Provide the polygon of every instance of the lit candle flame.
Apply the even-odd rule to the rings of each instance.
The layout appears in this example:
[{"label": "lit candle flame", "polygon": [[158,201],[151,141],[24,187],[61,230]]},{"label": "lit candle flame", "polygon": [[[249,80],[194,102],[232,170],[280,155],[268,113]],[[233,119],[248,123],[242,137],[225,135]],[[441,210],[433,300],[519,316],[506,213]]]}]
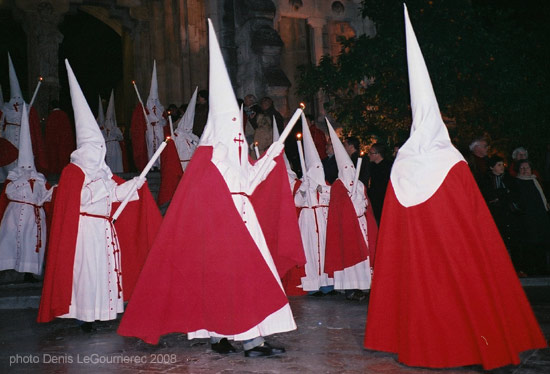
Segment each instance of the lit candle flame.
[{"label": "lit candle flame", "polygon": [[296,136],[296,137],[299,141],[302,137],[302,134],[301,133],[297,133]]},{"label": "lit candle flame", "polygon": [[365,153],[366,152],[361,151],[360,153],[360,157],[363,157]]},{"label": "lit candle flame", "polygon": [[39,81],[42,81],[43,79],[43,78],[41,75],[39,78]]},{"label": "lit candle flame", "polygon": [[132,84],[135,85],[135,80],[132,80]]},{"label": "lit candle flame", "polygon": [[302,110],[304,110],[306,106],[305,103],[301,102],[300,102],[299,106],[300,106]]},{"label": "lit candle flame", "polygon": [[171,139],[171,138],[169,135],[167,138],[166,136],[165,142],[168,143]]}]

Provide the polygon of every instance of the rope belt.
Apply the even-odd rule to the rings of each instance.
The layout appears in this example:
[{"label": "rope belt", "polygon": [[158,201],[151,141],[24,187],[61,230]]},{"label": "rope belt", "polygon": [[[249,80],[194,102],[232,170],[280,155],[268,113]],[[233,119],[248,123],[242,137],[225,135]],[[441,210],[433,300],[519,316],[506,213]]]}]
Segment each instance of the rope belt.
[{"label": "rope belt", "polygon": [[14,126],[19,126],[21,125],[17,123],[13,123],[5,121],[4,123],[3,130],[5,131],[7,126],[9,125]]},{"label": "rope belt", "polygon": [[250,196],[244,192],[230,192],[232,196],[233,195],[240,195],[244,196],[248,198],[250,198]]},{"label": "rope belt", "polygon": [[28,202],[9,199],[7,201],[11,202],[29,205],[33,207],[34,209],[35,218],[35,222],[37,225],[37,243],[35,248],[35,252],[38,253],[42,245],[41,237],[42,227],[40,213],[40,209],[43,207],[40,205],[38,205]]},{"label": "rope belt", "polygon": [[111,244],[113,248],[113,253],[115,264],[115,268],[114,270],[116,274],[117,278],[117,283],[118,297],[120,300],[122,293],[121,279],[122,275],[120,265],[121,260],[120,259],[120,248],[118,244],[118,240],[112,217],[110,216],[100,215],[84,212],[80,212],[80,215],[95,218],[104,219],[108,221],[111,227],[112,237]]}]

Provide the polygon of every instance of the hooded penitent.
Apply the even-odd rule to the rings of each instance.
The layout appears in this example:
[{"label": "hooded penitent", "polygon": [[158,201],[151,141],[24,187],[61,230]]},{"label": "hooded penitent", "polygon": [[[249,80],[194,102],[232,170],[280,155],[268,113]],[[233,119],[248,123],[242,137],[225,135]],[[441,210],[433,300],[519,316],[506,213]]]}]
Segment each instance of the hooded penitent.
[{"label": "hooded penitent", "polygon": [[[147,147],[148,159],[150,159],[164,140],[164,128],[167,124],[167,122],[163,115],[164,115],[164,108],[159,99],[158,88],[156,61],[154,63],[149,96],[146,103],[147,115],[146,143]],[[153,166],[156,167],[160,167],[160,158],[156,160]]]},{"label": "hooded penitent", "polygon": [[106,157],[105,159],[106,163],[110,168],[113,173],[121,173],[124,171],[122,150],[120,144],[123,140],[123,136],[121,131],[117,124],[116,120],[114,96],[114,90],[111,94],[105,117],[104,127],[102,132],[104,136],[106,144]]},{"label": "hooded penitent", "polygon": [[176,125],[174,141],[176,146],[183,171],[184,171],[192,156],[199,142],[199,137],[192,133],[198,88],[197,86],[188,104],[187,109],[182,118],[178,121]]},{"label": "hooded penitent", "polygon": [[27,109],[24,103],[21,109],[22,113],[19,143],[19,155],[16,167],[11,170],[8,175],[8,181],[5,190],[0,197],[0,270],[14,269],[19,272],[28,272],[41,275],[47,236],[46,227],[46,215],[43,208],[43,204],[51,199],[53,189],[48,190],[46,186],[46,180],[44,176],[36,171],[34,162],[29,125]]},{"label": "hooded penitent", "polygon": [[466,163],[451,143],[439,111],[426,66],[405,7],[405,25],[413,122],[410,138],[399,151],[392,170],[383,210],[364,343],[366,348],[397,353],[399,361],[411,366],[438,368],[481,364],[485,370],[520,362],[519,352],[530,349],[546,347],[546,343],[521,286],[499,233]]},{"label": "hooded penitent", "polygon": [[[105,162],[105,142],[98,125],[86,101],[69,63],[65,60],[76,124],[77,148],[71,155],[71,163],[64,168],[58,184],[50,233],[50,243],[38,318],[38,322],[48,322],[55,318],[75,318],[82,321],[107,320],[115,319],[124,308],[124,302],[131,296],[135,283],[161,221],[161,216],[146,185],[134,192],[135,181],[125,181],[113,175]],[[130,193],[131,200],[115,223],[110,218],[118,205]]]},{"label": "hooded penitent", "polygon": [[[239,110],[213,28],[209,21],[210,73],[210,115],[200,143],[191,160],[171,202],[158,235],[131,301],[121,322],[118,332],[122,335],[139,337],[149,343],[156,343],[161,335],[172,332],[185,332],[189,338],[215,336],[225,336],[231,339],[241,340],[292,330],[295,326],[288,302],[280,284],[278,270],[300,262],[300,258],[291,256],[300,249],[298,231],[291,199],[284,163],[280,154],[272,170],[255,186],[251,182],[263,159],[252,166],[249,162]],[[268,209],[254,203],[255,199],[268,203]],[[282,257],[271,256],[270,252]]]}]

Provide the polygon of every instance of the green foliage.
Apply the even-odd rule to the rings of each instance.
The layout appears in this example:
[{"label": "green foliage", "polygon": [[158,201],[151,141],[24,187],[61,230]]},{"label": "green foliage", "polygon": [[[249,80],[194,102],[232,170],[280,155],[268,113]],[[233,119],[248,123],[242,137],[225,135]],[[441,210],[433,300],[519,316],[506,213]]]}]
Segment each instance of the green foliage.
[{"label": "green foliage", "polygon": [[[451,136],[461,150],[476,136],[487,134],[494,140],[499,139],[506,154],[512,146],[523,145],[536,153],[535,148],[541,149],[550,141],[549,120],[549,72],[543,65],[549,58],[550,32],[547,20],[542,17],[535,25],[531,21],[533,14],[519,14],[512,1],[504,2],[505,7],[500,2],[464,0],[408,0],[407,5],[411,21],[426,62],[442,114],[457,123],[449,128]],[[373,134],[391,143],[405,140],[408,135],[411,120],[403,10],[402,1],[363,0],[361,13],[375,22],[377,34],[371,38],[364,35],[341,41],[342,49],[338,56],[325,56],[317,66],[309,65],[300,67],[300,77],[297,91],[302,96],[313,97],[320,89],[326,96],[325,108],[344,128],[363,139],[367,139]],[[547,15],[550,6],[538,4],[538,11]]]}]

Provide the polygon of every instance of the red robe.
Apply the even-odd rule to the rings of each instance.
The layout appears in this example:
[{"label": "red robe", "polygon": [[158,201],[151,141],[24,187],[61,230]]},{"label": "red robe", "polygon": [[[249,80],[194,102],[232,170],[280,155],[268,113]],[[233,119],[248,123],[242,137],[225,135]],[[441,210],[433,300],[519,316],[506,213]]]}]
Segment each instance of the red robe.
[{"label": "red robe", "polygon": [[160,173],[161,177],[157,202],[159,206],[168,203],[172,198],[180,180],[183,175],[183,171],[178,153],[174,141],[169,141],[160,156],[161,164]]},{"label": "red robe", "polygon": [[18,149],[8,140],[4,138],[0,138],[0,167],[8,165],[18,159]]},{"label": "red robe", "polygon": [[134,164],[138,170],[143,170],[149,161],[146,140],[146,134],[147,126],[142,106],[139,103],[134,110],[132,116],[130,132],[132,147]]},{"label": "red robe", "polygon": [[45,132],[46,155],[47,155],[49,173],[56,174],[60,174],[65,166],[70,162],[70,155],[76,148],[75,136],[74,129],[67,114],[61,110],[54,110],[49,115],[46,123]]},{"label": "red robe", "polygon": [[331,185],[331,189],[327,225],[327,231],[325,255],[325,266],[324,271],[332,278],[335,271],[340,271],[366,260],[370,255],[370,248],[374,249],[376,245],[376,223],[369,203],[366,211],[368,246],[364,239],[358,220],[354,206],[343,183],[338,179]]},{"label": "red robe", "polygon": [[364,344],[366,348],[397,353],[399,361],[407,365],[438,368],[481,364],[487,370],[506,365],[520,363],[519,353],[526,350],[547,347],[546,343],[516,274],[499,233],[466,163],[462,161],[452,167],[439,189],[426,201],[418,205],[406,208],[398,202],[392,183],[388,184],[378,242],[378,250],[369,304]]},{"label": "red robe", "polygon": [[[63,171],[57,188],[54,206],[52,224],[50,229],[44,283],[38,316],[38,322],[48,322],[59,316],[68,313],[71,299],[74,260],[79,220],[81,190],[84,182],[84,175],[79,167],[71,163]],[[140,271],[161,222],[162,218],[149,189],[145,186],[139,190],[139,200],[130,202],[118,219],[115,224],[121,250],[124,292],[124,300],[128,300],[132,293]],[[119,184],[124,181],[114,175],[113,179]],[[119,204],[113,204],[112,210],[113,214]]]},{"label": "red robe", "polygon": [[[212,146],[200,146],[196,151],[177,189],[122,320],[118,331],[120,335],[137,337],[155,345],[161,335],[176,332],[191,332],[203,329],[225,335],[233,335],[244,332],[257,325],[268,316],[288,303],[286,296],[271,272],[234,205],[230,192],[221,174],[211,160]],[[294,206],[285,205],[279,183],[273,183],[273,188],[262,186],[269,194],[273,205],[279,205],[279,217],[286,217],[285,210],[294,211]],[[269,238],[267,243],[272,253],[284,253],[283,248],[272,248],[274,242]],[[277,168],[285,168],[282,158],[278,158]],[[291,227],[297,224],[296,217],[285,224]],[[293,249],[299,246],[294,242],[290,242]],[[283,241],[279,238],[278,246],[283,245]],[[275,259],[276,264],[282,262]]]}]

